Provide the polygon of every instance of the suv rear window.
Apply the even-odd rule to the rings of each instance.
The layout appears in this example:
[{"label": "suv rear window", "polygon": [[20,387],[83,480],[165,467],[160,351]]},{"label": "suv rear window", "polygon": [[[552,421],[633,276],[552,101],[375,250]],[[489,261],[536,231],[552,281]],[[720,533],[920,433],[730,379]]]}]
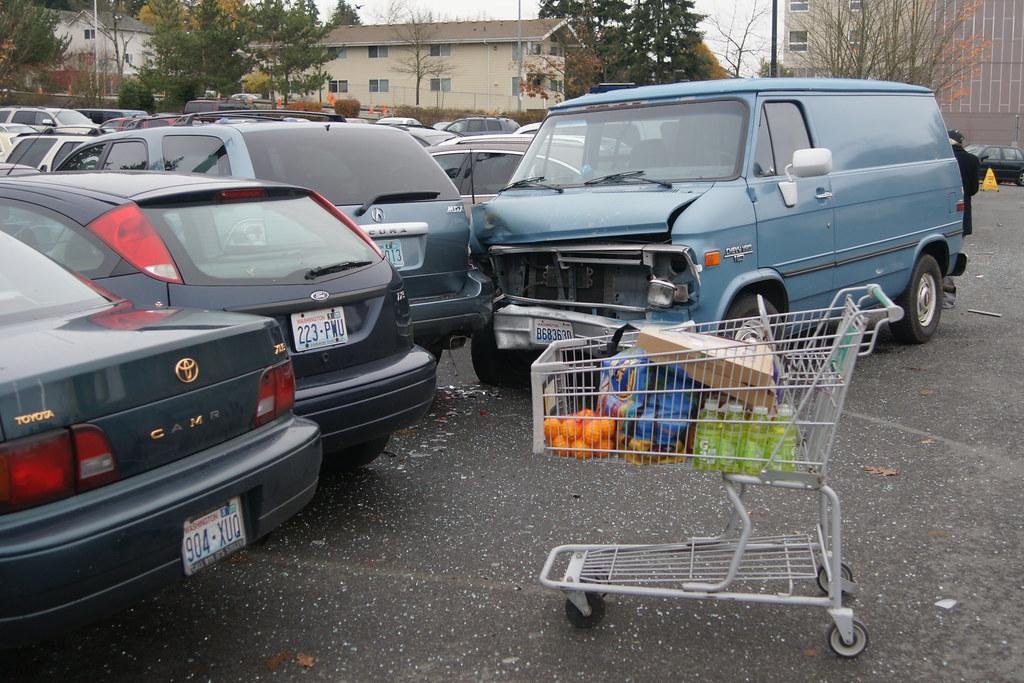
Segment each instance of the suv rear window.
[{"label": "suv rear window", "polygon": [[224,176],[230,175],[231,171],[226,149],[222,140],[218,137],[198,135],[168,135],[163,140],[162,149],[164,161],[164,167],[166,171]]},{"label": "suv rear window", "polygon": [[368,243],[341,223],[325,209],[308,196],[258,201],[174,206],[143,206],[142,210],[163,237],[187,284],[307,284],[306,274],[313,268],[348,262],[376,263],[381,259]]},{"label": "suv rear window", "polygon": [[257,178],[282,182],[314,189],[337,205],[359,205],[386,193],[436,192],[439,200],[458,200],[459,195],[447,176],[424,149],[407,134],[387,128],[346,124],[325,125],[296,123],[286,132],[278,128],[267,130],[244,130],[243,134]]}]

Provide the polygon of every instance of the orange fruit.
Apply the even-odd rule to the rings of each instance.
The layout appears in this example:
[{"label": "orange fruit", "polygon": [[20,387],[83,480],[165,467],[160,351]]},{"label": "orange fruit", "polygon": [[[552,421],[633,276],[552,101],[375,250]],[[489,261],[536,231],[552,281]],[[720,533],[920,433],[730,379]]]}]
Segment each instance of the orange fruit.
[{"label": "orange fruit", "polygon": [[594,451],[594,457],[599,458],[607,458],[611,456],[611,451],[615,450],[615,441],[611,438],[603,438],[598,441],[591,444]]},{"label": "orange fruit", "polygon": [[562,420],[560,429],[561,435],[566,438],[567,441],[571,442],[574,440],[582,438],[584,426],[581,420],[570,418]]},{"label": "orange fruit", "polygon": [[543,431],[546,441],[549,445],[552,444],[556,436],[560,435],[561,425],[561,421],[556,418],[546,418],[543,423]]},{"label": "orange fruit", "polygon": [[597,445],[602,439],[604,437],[603,428],[600,420],[590,420],[585,423],[583,436],[585,441],[591,445]]},{"label": "orange fruit", "polygon": [[588,459],[592,459],[594,455],[589,444],[584,439],[578,439],[572,443],[572,447],[574,450],[569,453],[579,459],[587,460]]},{"label": "orange fruit", "polygon": [[551,442],[551,449],[554,454],[558,456],[568,457],[572,455],[572,452],[566,450],[569,446],[569,442],[563,435],[559,434],[554,437]]},{"label": "orange fruit", "polygon": [[603,419],[599,421],[600,428],[600,432],[603,438],[607,439],[611,439],[615,436],[617,429],[617,421],[613,419]]},{"label": "orange fruit", "polygon": [[591,409],[587,408],[579,411],[574,415],[586,418],[595,416],[595,412]]}]

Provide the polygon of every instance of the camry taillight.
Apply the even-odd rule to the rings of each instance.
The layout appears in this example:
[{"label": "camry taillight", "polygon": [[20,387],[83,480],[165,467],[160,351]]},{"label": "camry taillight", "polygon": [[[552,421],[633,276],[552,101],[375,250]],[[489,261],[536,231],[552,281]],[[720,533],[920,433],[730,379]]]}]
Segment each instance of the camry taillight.
[{"label": "camry taillight", "polygon": [[256,427],[262,425],[290,411],[294,404],[295,380],[292,364],[289,360],[279,365],[266,369],[260,377],[256,411],[254,422]]},{"label": "camry taillight", "polygon": [[160,280],[180,284],[182,281],[175,263],[162,239],[156,229],[138,206],[134,203],[126,203],[100,216],[89,224],[89,229],[101,239],[112,249],[136,268]]},{"label": "camry taillight", "polygon": [[116,459],[103,431],[94,425],[77,425],[67,429],[56,430],[0,444],[0,514],[36,506],[70,496],[117,480]]},{"label": "camry taillight", "polygon": [[380,258],[384,257],[383,251],[363,229],[327,199],[318,193],[313,193],[309,196],[341,222],[371,247]]}]

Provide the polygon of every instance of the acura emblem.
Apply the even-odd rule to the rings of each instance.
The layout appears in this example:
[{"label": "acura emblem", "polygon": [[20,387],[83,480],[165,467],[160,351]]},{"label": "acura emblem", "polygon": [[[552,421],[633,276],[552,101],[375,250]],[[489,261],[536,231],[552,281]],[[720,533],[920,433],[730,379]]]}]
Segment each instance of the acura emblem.
[{"label": "acura emblem", "polygon": [[199,375],[199,368],[197,363],[194,359],[186,357],[179,360],[175,366],[175,373],[178,379],[183,383],[191,383],[197,379]]},{"label": "acura emblem", "polygon": [[327,291],[322,290],[318,290],[310,293],[310,298],[316,301],[322,301],[328,298],[329,294]]},{"label": "acura emblem", "polygon": [[371,217],[373,221],[378,223],[383,222],[385,218],[385,214],[382,208],[378,207],[371,210]]}]

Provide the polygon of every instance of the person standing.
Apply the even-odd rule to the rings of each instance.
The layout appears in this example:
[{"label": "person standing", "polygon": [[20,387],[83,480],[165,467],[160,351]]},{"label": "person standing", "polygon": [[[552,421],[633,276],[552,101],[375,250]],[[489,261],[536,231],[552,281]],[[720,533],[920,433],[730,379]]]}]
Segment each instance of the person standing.
[{"label": "person standing", "polygon": [[[958,164],[962,181],[964,201],[963,224],[963,233],[964,237],[973,233],[971,198],[979,191],[979,182],[980,162],[978,158],[963,148],[964,136],[959,130],[951,129],[947,133],[953,152]],[[943,280],[943,308],[954,308],[957,291],[954,279],[947,275]]]}]

